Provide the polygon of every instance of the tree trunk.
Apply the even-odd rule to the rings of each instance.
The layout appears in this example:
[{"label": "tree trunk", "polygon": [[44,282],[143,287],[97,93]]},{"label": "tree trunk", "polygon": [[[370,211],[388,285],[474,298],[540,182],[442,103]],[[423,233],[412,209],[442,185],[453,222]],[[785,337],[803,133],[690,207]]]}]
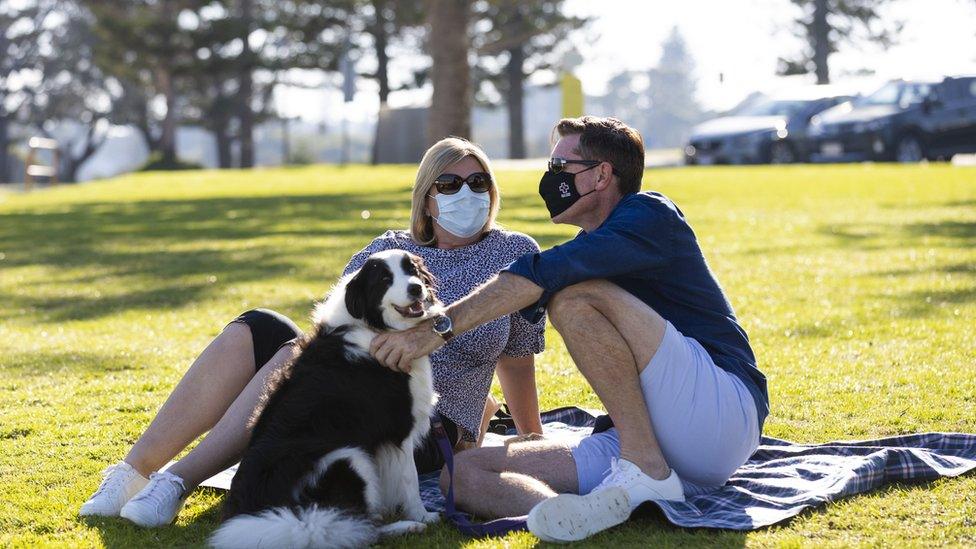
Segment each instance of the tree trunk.
[{"label": "tree trunk", "polygon": [[813,60],[818,84],[829,84],[830,82],[828,63],[828,57],[830,53],[830,29],[828,21],[829,6],[828,4],[829,0],[815,0],[812,30]]},{"label": "tree trunk", "polygon": [[472,94],[470,68],[468,61],[468,36],[467,31],[471,0],[426,0],[428,34],[428,46],[432,61],[431,79],[433,84],[433,95],[428,121],[428,145],[451,135],[470,138]]},{"label": "tree trunk", "polygon": [[216,144],[218,163],[219,169],[227,169],[232,167],[232,152],[231,150],[232,140],[228,134],[226,122],[214,128],[214,133]]},{"label": "tree trunk", "polygon": [[[374,0],[375,20],[372,32],[377,60],[377,68],[376,77],[379,87],[380,111],[386,105],[390,91],[388,70],[389,62],[389,57],[387,50],[389,40],[388,31],[388,17],[387,0]],[[379,126],[378,117],[371,153],[371,164],[377,164],[379,136],[378,134]]]},{"label": "tree trunk", "polygon": [[240,141],[240,168],[250,168],[254,166],[254,143],[253,139],[254,115],[252,104],[253,94],[253,78],[252,71],[253,61],[252,57],[253,53],[249,44],[249,37],[252,25],[251,0],[241,0],[241,7],[242,39],[243,45],[241,55],[242,62],[239,77],[238,112],[240,123],[239,137]]},{"label": "tree trunk", "polygon": [[165,98],[166,112],[163,122],[159,144],[164,165],[169,166],[174,166],[177,160],[175,135],[177,123],[176,118],[176,97],[172,81],[172,76],[168,66],[161,66],[156,70],[158,84]]},{"label": "tree trunk", "polygon": [[[8,153],[9,145],[9,131],[8,126],[9,122],[7,117],[4,115],[0,117],[0,183],[4,183],[11,182],[10,165]],[[0,105],[0,109],[2,109],[3,105]]]},{"label": "tree trunk", "polygon": [[523,66],[524,62],[524,50],[521,44],[509,50],[510,55],[506,70],[508,88],[507,93],[507,104],[509,124],[509,157],[513,159],[521,159],[526,157],[524,130],[524,90],[523,86],[524,80]]}]

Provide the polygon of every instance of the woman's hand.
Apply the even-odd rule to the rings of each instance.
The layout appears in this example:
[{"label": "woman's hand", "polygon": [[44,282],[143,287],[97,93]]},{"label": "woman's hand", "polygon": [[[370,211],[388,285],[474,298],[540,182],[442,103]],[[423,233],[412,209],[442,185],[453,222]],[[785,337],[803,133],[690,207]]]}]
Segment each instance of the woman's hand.
[{"label": "woman's hand", "polygon": [[371,355],[384,366],[397,371],[407,373],[411,372],[411,365],[414,360],[428,355],[444,344],[443,339],[433,331],[429,322],[425,322],[411,329],[399,332],[392,332],[380,334],[373,339],[369,350]]}]

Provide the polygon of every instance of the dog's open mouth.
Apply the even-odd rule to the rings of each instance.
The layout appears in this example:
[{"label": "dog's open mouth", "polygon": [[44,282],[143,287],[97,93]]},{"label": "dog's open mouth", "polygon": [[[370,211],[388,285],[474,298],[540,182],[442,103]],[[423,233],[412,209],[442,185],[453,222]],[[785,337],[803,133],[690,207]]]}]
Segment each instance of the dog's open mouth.
[{"label": "dog's open mouth", "polygon": [[404,317],[409,318],[417,318],[423,316],[425,312],[425,308],[423,302],[418,300],[405,307],[401,307],[394,304],[393,306],[398,313]]}]

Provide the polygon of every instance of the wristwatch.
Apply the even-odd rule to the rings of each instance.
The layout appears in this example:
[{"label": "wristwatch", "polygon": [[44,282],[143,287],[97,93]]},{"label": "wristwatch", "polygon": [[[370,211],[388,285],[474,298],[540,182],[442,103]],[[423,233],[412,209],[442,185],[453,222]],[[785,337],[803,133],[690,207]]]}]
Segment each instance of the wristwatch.
[{"label": "wristwatch", "polygon": [[443,313],[434,317],[433,326],[433,331],[442,337],[445,341],[449,341],[454,336],[452,319]]}]

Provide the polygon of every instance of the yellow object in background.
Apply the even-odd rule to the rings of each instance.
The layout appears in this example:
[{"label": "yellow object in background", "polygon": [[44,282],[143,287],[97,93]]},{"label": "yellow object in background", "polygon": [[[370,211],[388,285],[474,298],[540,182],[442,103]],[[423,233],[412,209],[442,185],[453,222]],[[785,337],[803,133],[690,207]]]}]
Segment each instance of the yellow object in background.
[{"label": "yellow object in background", "polygon": [[569,72],[563,72],[561,76],[560,84],[562,100],[562,117],[577,117],[582,116],[583,112],[584,102],[581,80]]}]

